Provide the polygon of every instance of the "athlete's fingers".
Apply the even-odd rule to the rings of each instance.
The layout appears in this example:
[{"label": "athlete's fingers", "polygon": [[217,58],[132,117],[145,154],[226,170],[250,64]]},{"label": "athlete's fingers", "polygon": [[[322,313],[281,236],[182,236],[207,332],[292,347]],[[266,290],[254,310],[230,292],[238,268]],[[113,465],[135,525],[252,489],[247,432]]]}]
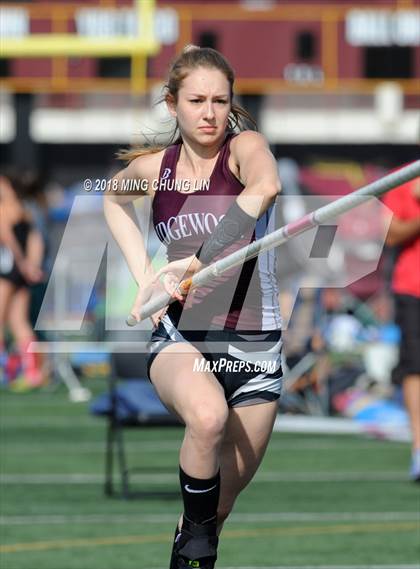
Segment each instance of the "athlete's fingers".
[{"label": "athlete's fingers", "polygon": [[165,289],[167,293],[178,300],[182,300],[182,294],[179,292],[178,287],[180,283],[179,278],[175,274],[171,273],[167,273],[164,277],[163,284]]},{"label": "athlete's fingers", "polygon": [[164,268],[157,271],[153,277],[151,282],[154,284],[160,280],[160,278],[165,271],[163,270],[167,267],[164,267]]},{"label": "athlete's fingers", "polygon": [[137,324],[140,320],[140,309],[141,305],[139,306],[133,306],[130,312],[129,316],[130,320],[134,318]]},{"label": "athlete's fingers", "polygon": [[[140,321],[140,314],[141,308],[145,302],[149,300],[151,296],[151,287],[144,288],[139,288],[134,302],[131,309],[129,317],[128,316],[127,323],[129,325],[134,325]],[[129,324],[128,319],[132,322],[133,317],[135,321],[133,324]]]},{"label": "athlete's fingers", "polygon": [[181,295],[185,296],[189,293],[192,283],[192,279],[190,278],[188,278],[179,283],[178,290],[179,291]]},{"label": "athlete's fingers", "polygon": [[173,272],[172,263],[169,263],[167,266],[163,267],[156,272],[152,280],[152,283],[155,283],[160,280],[161,277],[169,273]]},{"label": "athlete's fingers", "polygon": [[[128,316],[126,320],[126,324],[131,327],[135,326],[136,324],[140,322],[140,310],[141,306],[134,308],[134,307]],[[164,307],[164,308],[160,310],[151,316],[149,317],[152,323],[156,328],[166,311],[168,307]]]},{"label": "athlete's fingers", "polygon": [[143,291],[139,291],[136,298],[130,311],[130,313],[126,321],[127,325],[130,326],[135,326],[139,321],[140,323],[140,313],[141,307],[144,302],[143,293]]},{"label": "athlete's fingers", "polygon": [[193,255],[191,257],[171,262],[167,265],[156,272],[153,279],[153,283],[157,282],[161,276],[169,273],[173,273],[178,275],[179,281],[191,272],[191,266],[196,259]]},{"label": "athlete's fingers", "polygon": [[131,327],[135,326],[138,322],[139,321],[134,315],[130,314],[127,318],[126,320],[126,324]]}]

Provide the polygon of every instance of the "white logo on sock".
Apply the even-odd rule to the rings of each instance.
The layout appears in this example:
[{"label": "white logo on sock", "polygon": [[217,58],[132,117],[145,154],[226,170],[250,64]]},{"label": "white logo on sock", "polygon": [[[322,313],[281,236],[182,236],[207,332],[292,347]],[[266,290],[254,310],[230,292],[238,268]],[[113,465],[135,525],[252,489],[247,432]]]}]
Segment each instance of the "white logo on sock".
[{"label": "white logo on sock", "polygon": [[208,492],[217,487],[217,484],[210,488],[202,490],[191,489],[188,484],[184,486],[185,490],[190,493],[204,493]]}]

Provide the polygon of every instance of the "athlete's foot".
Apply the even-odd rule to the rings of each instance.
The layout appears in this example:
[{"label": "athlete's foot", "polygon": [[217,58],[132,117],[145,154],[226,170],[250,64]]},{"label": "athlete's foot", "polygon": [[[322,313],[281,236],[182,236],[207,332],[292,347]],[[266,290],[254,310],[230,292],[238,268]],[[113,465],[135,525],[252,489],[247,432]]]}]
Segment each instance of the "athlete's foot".
[{"label": "athlete's foot", "polygon": [[170,564],[169,569],[177,569],[177,560],[176,547],[181,531],[179,528],[178,524],[177,524],[174,537],[173,546],[171,554]]},{"label": "athlete's foot", "polygon": [[184,515],[182,528],[180,532],[176,532],[171,561],[170,569],[214,569],[217,556],[218,537],[216,535],[217,527],[215,518],[204,524],[197,524],[189,520]]},{"label": "athlete's foot", "polygon": [[30,346],[34,339],[30,339],[26,341],[21,343],[20,347],[20,351],[22,363],[23,373],[27,379],[28,385],[30,388],[34,388],[39,387],[43,384],[44,380],[43,374],[41,368],[41,362],[38,354],[30,351]]},{"label": "athlete's foot", "polygon": [[6,367],[8,356],[5,345],[3,341],[0,341],[0,386],[2,385],[7,385]]}]

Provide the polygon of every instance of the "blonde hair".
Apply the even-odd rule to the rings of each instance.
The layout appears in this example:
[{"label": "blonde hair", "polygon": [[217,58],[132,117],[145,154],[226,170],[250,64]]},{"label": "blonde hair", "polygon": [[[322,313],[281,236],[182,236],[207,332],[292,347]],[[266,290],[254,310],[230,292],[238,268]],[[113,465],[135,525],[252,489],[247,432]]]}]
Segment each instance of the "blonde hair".
[{"label": "blonde hair", "polygon": [[[256,130],[257,126],[251,115],[239,105],[233,102],[233,88],[235,77],[233,69],[224,57],[217,51],[211,48],[202,48],[192,44],[187,44],[184,48],[179,56],[173,61],[168,74],[168,80],[164,87],[164,92],[162,97],[159,102],[167,101],[170,99],[177,102],[179,90],[183,81],[190,71],[202,67],[213,69],[217,69],[223,73],[228,81],[230,86],[230,92],[231,108],[228,120],[228,131],[233,131],[238,128],[240,130],[246,130],[250,124]],[[129,162],[142,155],[159,152],[172,144],[180,141],[180,137],[178,133],[178,124],[176,124],[170,135],[168,143],[164,145],[151,144],[150,146],[141,146],[119,151],[116,158]]]}]

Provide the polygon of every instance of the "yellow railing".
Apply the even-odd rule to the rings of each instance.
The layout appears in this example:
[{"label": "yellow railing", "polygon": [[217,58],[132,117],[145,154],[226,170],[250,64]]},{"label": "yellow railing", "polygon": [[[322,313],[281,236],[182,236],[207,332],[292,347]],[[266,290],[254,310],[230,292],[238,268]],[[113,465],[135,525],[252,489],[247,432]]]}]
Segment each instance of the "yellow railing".
[{"label": "yellow railing", "polygon": [[[51,5],[47,18],[52,22],[52,33],[35,33],[23,38],[2,38],[0,52],[2,57],[23,57],[27,58],[71,56],[75,57],[86,56],[98,57],[117,56],[154,55],[158,50],[159,46],[154,37],[154,29],[153,18],[155,10],[155,0],[133,0],[133,6],[136,10],[138,22],[138,37],[117,36],[109,39],[86,37],[67,32],[67,25],[73,18],[75,12],[82,7],[86,8],[86,5],[73,5],[73,11],[62,10],[62,6]],[[15,4],[14,7],[25,7],[29,14],[32,21],[44,19],[46,14],[45,6],[37,5],[28,10],[28,5]],[[87,6],[94,9],[96,6]]]},{"label": "yellow railing", "polygon": [[[51,22],[51,33],[35,33],[23,38],[2,38],[0,46],[0,58],[47,58],[52,60],[52,73],[50,77],[41,78],[27,77],[10,77],[1,81],[1,86],[13,91],[48,92],[64,92],[75,91],[75,85],[80,84],[82,91],[87,91],[108,89],[108,82],[112,90],[120,87],[120,81],[104,81],[95,77],[78,80],[68,75],[68,57],[116,57],[127,56],[131,57],[132,65],[131,79],[123,80],[123,90],[131,90],[135,92],[145,92],[147,88],[146,77],[146,57],[156,54],[160,47],[154,36],[154,19],[155,0],[132,0],[137,12],[139,37],[130,37],[96,38],[79,36],[73,33],[68,33],[68,27],[78,9],[86,8],[86,4],[59,5],[49,4],[34,5],[22,3],[14,4],[11,8],[25,8],[31,22],[39,20],[47,20]],[[116,7],[116,3],[112,0],[109,2],[100,2],[97,7]]]},{"label": "yellow railing", "polygon": [[[73,21],[76,11],[87,6],[81,2],[70,4],[46,4],[14,3],[9,6],[26,8],[31,20],[51,20],[52,34],[36,34],[24,39],[2,39],[1,50],[2,57],[48,57],[52,59],[52,77],[9,77],[1,81],[3,87],[13,92],[71,92],[108,91],[145,93],[159,80],[146,77],[146,56],[155,54],[158,47],[153,37],[143,38],[141,42],[132,38],[119,38],[112,41],[85,38],[67,33],[69,23]],[[276,6],[269,10],[249,11],[237,4],[167,4],[159,2],[158,6],[176,8],[179,19],[179,36],[173,52],[180,51],[184,45],[193,41],[193,21],[253,21],[257,22],[319,21],[321,25],[321,64],[324,74],[323,83],[298,85],[278,78],[237,78],[236,89],[238,93],[308,93],[335,92],[372,93],[379,80],[368,79],[343,79],[339,77],[338,43],[340,23],[344,21],[349,5],[323,3],[302,5],[288,5]],[[132,61],[131,78],[117,79],[93,77],[85,78],[69,77],[69,57],[81,55],[95,57],[129,55]],[[420,95],[420,88],[418,79],[397,80],[406,94]],[[417,0],[395,0],[394,6],[384,4],[383,9],[415,8]],[[118,8],[117,0],[99,0],[97,5],[88,4],[90,8]],[[155,0],[133,0],[141,5],[142,11],[153,4]],[[352,8],[366,9],[366,3],[351,4]],[[146,11],[151,22],[153,10]],[[148,25],[146,29],[151,30],[154,26]],[[375,5],[375,9],[382,9]]]}]

